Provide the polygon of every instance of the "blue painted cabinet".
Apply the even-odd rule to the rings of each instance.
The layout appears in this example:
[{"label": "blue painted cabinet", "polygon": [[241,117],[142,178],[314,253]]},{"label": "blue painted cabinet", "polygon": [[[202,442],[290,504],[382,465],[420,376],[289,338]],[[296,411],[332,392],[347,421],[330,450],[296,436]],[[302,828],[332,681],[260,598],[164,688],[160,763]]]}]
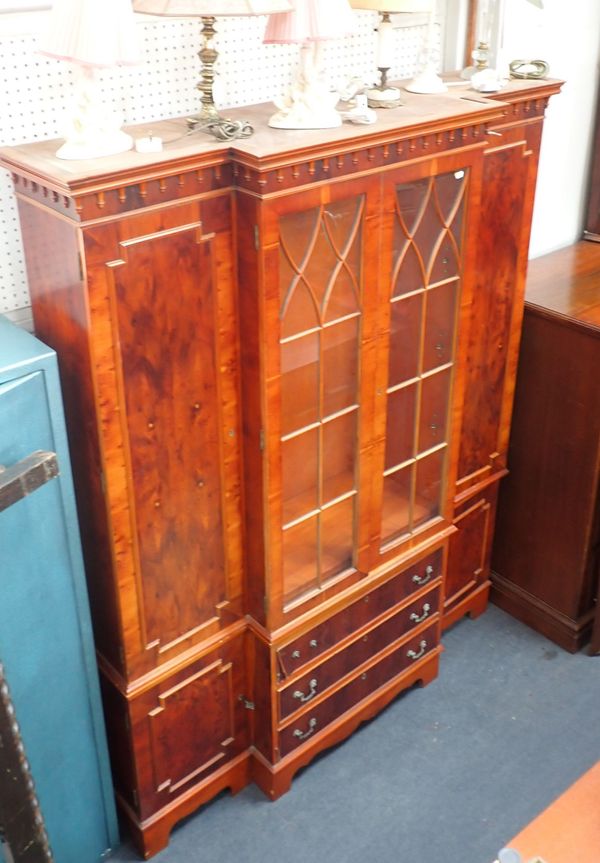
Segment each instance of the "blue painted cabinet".
[{"label": "blue painted cabinet", "polygon": [[110,775],[97,675],[55,353],[50,349],[0,316],[0,466],[0,487],[12,469],[37,450],[55,453],[59,474],[28,493],[15,495],[15,500],[0,507],[0,656],[55,863],[95,863],[118,839],[113,792]]}]

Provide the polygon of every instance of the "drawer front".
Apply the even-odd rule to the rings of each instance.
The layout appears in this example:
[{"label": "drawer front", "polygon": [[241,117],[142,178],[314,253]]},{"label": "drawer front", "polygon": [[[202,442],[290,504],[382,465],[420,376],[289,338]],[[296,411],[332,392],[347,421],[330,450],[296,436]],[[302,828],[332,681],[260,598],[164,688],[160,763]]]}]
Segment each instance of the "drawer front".
[{"label": "drawer front", "polygon": [[434,615],[439,609],[439,599],[440,591],[438,587],[414,602],[402,608],[380,624],[315,668],[283,689],[279,696],[280,719],[287,717],[324,692],[332,685],[366,661],[407,633],[413,628]]},{"label": "drawer front", "polygon": [[360,674],[329,698],[316,705],[313,710],[308,710],[280,731],[279,738],[281,757],[287,755],[307,740],[315,736],[330,723],[355,706],[365,698],[433,650],[438,644],[438,624],[436,623],[405,642],[366,671]]},{"label": "drawer front", "polygon": [[443,558],[442,549],[437,549],[401,571],[365,596],[350,605],[327,620],[287,644],[278,650],[279,669],[284,677],[289,675],[327,650],[335,646],[340,641],[390,609],[412,593],[442,575]]}]

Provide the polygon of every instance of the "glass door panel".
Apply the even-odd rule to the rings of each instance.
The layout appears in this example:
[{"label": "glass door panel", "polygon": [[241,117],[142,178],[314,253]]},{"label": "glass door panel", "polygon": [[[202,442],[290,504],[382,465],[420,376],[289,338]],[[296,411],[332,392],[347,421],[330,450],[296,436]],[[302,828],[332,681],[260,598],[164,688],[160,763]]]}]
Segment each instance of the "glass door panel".
[{"label": "glass door panel", "polygon": [[[393,273],[394,297],[424,289],[425,281],[425,265],[421,254],[400,223],[396,221],[394,228],[394,240],[393,244],[394,256],[394,269]],[[401,270],[402,278],[398,278]]]},{"label": "glass door panel", "polygon": [[358,392],[358,353],[357,349],[360,319],[357,315],[349,319],[323,329],[321,335],[323,386],[323,411],[325,416],[331,415],[357,404]]},{"label": "glass door panel", "polygon": [[327,230],[325,221],[322,217],[317,224],[318,228],[310,254],[303,268],[303,277],[314,297],[317,308],[322,312],[326,293],[333,293],[336,279],[339,275],[338,258]]},{"label": "glass door panel", "polygon": [[319,339],[317,334],[310,334],[282,343],[281,348],[281,414],[282,434],[288,434],[316,422],[318,418],[319,358]]},{"label": "glass door panel", "polygon": [[409,533],[412,525],[412,503],[414,496],[413,490],[414,478],[414,463],[406,467],[385,475],[383,489],[382,524],[382,536],[391,541]]},{"label": "glass door panel", "polygon": [[[425,263],[426,269],[429,269],[429,264],[432,258],[434,251],[437,247],[440,241],[440,234],[443,226],[438,209],[435,207],[432,196],[430,196],[422,212],[422,216],[416,228],[412,239],[416,249],[419,251]],[[429,185],[429,180],[427,177],[422,183]]]},{"label": "glass door panel", "polygon": [[387,405],[387,420],[385,466],[386,470],[396,467],[415,456],[415,429],[418,389],[417,385],[409,385],[393,391],[389,393]]},{"label": "glass door panel", "polygon": [[434,283],[457,277],[460,269],[460,261],[458,248],[455,240],[452,234],[447,234],[443,239],[436,251],[431,268],[430,283]]},{"label": "glass door panel", "polygon": [[324,203],[307,211],[287,213],[279,218],[280,246],[279,250],[281,401],[281,444],[284,604],[303,599],[353,566],[357,495],[356,471],[359,411],[359,355],[362,332],[362,253],[365,200],[363,195]]},{"label": "glass door panel", "polygon": [[316,329],[318,325],[318,311],[313,295],[304,281],[294,271],[289,265],[285,266],[285,261],[283,267],[291,275],[290,288],[285,299],[285,314],[282,321],[282,337],[289,337],[301,333]]},{"label": "glass door panel", "polygon": [[413,527],[417,527],[440,514],[441,483],[444,469],[445,455],[445,448],[418,459],[416,465],[416,482],[413,521]]},{"label": "glass door panel", "polygon": [[343,496],[353,494],[355,490],[355,444],[357,431],[356,426],[357,415],[356,411],[352,411],[324,423],[322,427],[322,455],[323,459],[322,472],[322,497],[321,504],[325,505]]},{"label": "glass door panel", "polygon": [[417,376],[419,372],[419,355],[422,326],[421,322],[425,293],[421,291],[407,297],[395,298],[391,305],[389,375],[389,382],[390,387]]},{"label": "glass door panel", "polygon": [[282,545],[283,561],[283,587],[286,600],[290,602],[302,595],[319,587],[320,579],[314,550],[318,541],[318,518],[314,516],[283,530],[283,541]]},{"label": "glass door panel", "polygon": [[425,178],[405,183],[397,187],[396,191],[398,203],[398,223],[401,227],[403,235],[409,237],[413,235],[417,229],[423,216],[423,210],[427,206],[429,197],[428,180]]},{"label": "glass door panel", "polygon": [[424,340],[423,370],[428,371],[451,362],[453,354],[456,310],[457,281],[452,281],[429,291],[427,297],[427,307]]},{"label": "glass door panel", "polygon": [[316,482],[318,475],[318,432],[317,427],[305,432],[283,440],[281,445],[282,461],[282,499],[283,521],[284,527],[316,510],[318,503],[317,494],[318,490]]},{"label": "glass door panel", "polygon": [[455,239],[457,249],[461,244],[464,214],[463,199],[463,191],[465,172],[461,170],[438,175],[436,179],[435,191],[437,204],[444,224],[449,227],[449,231]]},{"label": "glass door panel", "polygon": [[421,404],[419,421],[418,452],[422,453],[428,450],[446,443],[447,435],[447,419],[450,388],[450,369],[446,368],[423,379],[421,387]]},{"label": "glass door panel", "polygon": [[395,187],[395,221],[391,262],[390,321],[386,415],[386,434],[380,543],[383,550],[440,515],[448,445],[449,410],[456,335],[456,323],[461,272],[462,230],[468,174],[462,170],[436,176],[427,176]]},{"label": "glass door panel", "polygon": [[351,497],[322,510],[320,521],[321,533],[320,537],[321,555],[321,581],[325,581],[339,573],[349,570],[353,565],[354,525],[354,501]]}]

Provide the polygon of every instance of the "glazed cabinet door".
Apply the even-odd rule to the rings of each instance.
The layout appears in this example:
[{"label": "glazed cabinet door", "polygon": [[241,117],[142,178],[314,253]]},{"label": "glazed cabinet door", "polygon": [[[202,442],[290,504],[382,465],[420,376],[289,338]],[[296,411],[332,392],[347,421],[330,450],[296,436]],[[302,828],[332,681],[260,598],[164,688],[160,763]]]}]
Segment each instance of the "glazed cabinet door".
[{"label": "glazed cabinet door", "polygon": [[240,613],[241,575],[237,325],[234,298],[233,251],[229,195],[223,195],[207,201],[186,203],[88,228],[84,233],[89,290],[91,338],[100,416],[105,495],[111,531],[127,662],[130,672],[142,671],[169,659],[219,629]]},{"label": "glazed cabinet door", "polygon": [[454,155],[390,173],[385,182],[385,226],[381,262],[381,288],[375,405],[374,496],[372,514],[373,566],[383,562],[447,527],[451,519],[452,475],[455,468],[456,422],[460,397],[458,338],[470,300],[470,275],[466,225],[473,212],[479,174],[476,153]]},{"label": "glazed cabinet door", "polygon": [[312,190],[264,204],[262,225],[264,282],[264,441],[268,484],[265,496],[269,548],[266,557],[269,576],[271,625],[281,623],[356,580],[367,571],[368,528],[366,518],[369,491],[366,461],[369,446],[375,304],[377,292],[377,253],[378,187],[374,181],[362,180]]}]

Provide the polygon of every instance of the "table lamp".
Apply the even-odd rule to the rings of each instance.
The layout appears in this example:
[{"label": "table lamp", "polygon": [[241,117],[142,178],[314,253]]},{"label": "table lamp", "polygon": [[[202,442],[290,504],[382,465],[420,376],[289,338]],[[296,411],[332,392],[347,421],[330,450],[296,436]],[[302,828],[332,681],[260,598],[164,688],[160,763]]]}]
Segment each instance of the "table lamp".
[{"label": "table lamp", "polygon": [[99,69],[139,63],[139,57],[135,21],[130,0],[55,0],[45,28],[38,41],[38,51],[42,54],[73,63],[77,73],[75,107],[66,132],[65,141],[56,154],[61,159],[93,159],[126,151],[132,147],[132,138],[120,129],[122,118],[102,102],[102,94],[98,74]]},{"label": "table lamp", "polygon": [[475,34],[475,40],[476,44],[471,52],[471,57],[474,63],[462,70],[461,77],[467,79],[472,78],[474,74],[481,72],[489,67],[489,56],[492,21],[495,13],[492,3],[488,0],[479,0],[476,9]]},{"label": "table lamp", "polygon": [[431,0],[430,7],[428,14],[428,22],[427,33],[419,71],[411,81],[405,85],[405,89],[410,92],[425,94],[433,94],[446,92],[448,88],[439,75],[436,70],[433,58],[434,52],[434,26],[435,22],[434,13],[435,0]]},{"label": "table lamp", "polygon": [[201,72],[201,79],[197,86],[201,93],[201,108],[199,113],[187,121],[192,130],[204,130],[223,140],[244,136],[252,133],[252,126],[242,121],[234,122],[220,115],[214,102],[213,89],[215,75],[214,68],[218,53],[214,48],[212,42],[215,35],[215,21],[217,16],[235,16],[258,15],[285,11],[291,8],[291,0],[133,0],[133,9],[138,12],[170,17],[200,17],[202,22],[202,46],[198,54],[202,65]]},{"label": "table lamp", "polygon": [[[434,0],[350,0],[350,4],[353,8],[377,11],[382,15],[377,28],[377,65],[381,80],[377,86],[367,91],[368,101],[369,106],[375,108],[393,108],[402,104],[400,90],[388,84],[387,79],[394,60],[394,44],[393,25],[390,18],[391,13],[430,13],[430,28],[432,25]],[[431,92],[423,89],[416,92]]]},{"label": "table lamp", "polygon": [[340,96],[328,86],[324,77],[322,48],[325,41],[339,39],[354,31],[355,23],[348,0],[293,0],[293,9],[289,12],[270,15],[263,42],[275,44],[300,44],[300,67],[299,72],[288,94],[276,104],[279,110],[269,119],[269,126],[284,129],[300,129],[333,128],[341,125],[342,119],[336,108]]}]

